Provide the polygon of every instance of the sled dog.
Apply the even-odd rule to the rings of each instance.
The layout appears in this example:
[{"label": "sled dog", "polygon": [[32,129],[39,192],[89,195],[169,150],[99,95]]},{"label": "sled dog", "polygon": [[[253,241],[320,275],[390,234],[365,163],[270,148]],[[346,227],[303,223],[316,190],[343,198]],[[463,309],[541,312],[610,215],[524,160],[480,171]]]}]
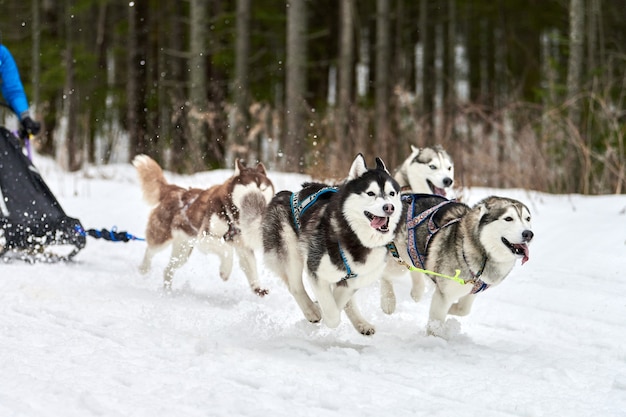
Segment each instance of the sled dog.
[{"label": "sled dog", "polygon": [[240,265],[247,278],[252,291],[262,297],[269,292],[259,286],[254,249],[261,249],[261,219],[267,205],[274,194],[273,184],[267,176],[264,165],[260,163],[254,168],[248,168],[237,159],[233,175],[223,183],[206,189],[184,188],[167,182],[159,165],[147,155],[137,155],[132,162],[138,173],[145,201],[155,206],[150,213],[146,230],[146,240],[147,246],[140,270],[143,274],[148,272],[154,255],[172,244],[171,256],[164,272],[164,289],[171,289],[172,281],[175,271],[186,263],[193,249],[197,247],[203,253],[214,253],[220,258],[220,276],[224,281],[229,278],[233,265],[233,249],[237,253]]},{"label": "sled dog", "polygon": [[[352,297],[358,289],[370,285],[379,279],[388,256],[387,244],[392,240],[400,221],[401,213],[400,186],[389,173],[382,160],[376,157],[376,168],[368,169],[363,156],[359,153],[353,162],[346,181],[335,187],[319,183],[304,183],[302,189],[296,192],[280,191],[269,204],[263,222],[264,263],[284,281],[308,321],[315,322],[322,320],[330,329],[339,326],[341,310],[345,311],[356,330],[365,335],[374,334],[375,328],[362,317]],[[317,304],[312,301],[305,289],[303,278],[303,270],[307,276]]]},{"label": "sled dog", "polygon": [[432,147],[419,148],[411,144],[411,153],[408,157],[395,172],[394,177],[400,185],[402,192],[432,194],[447,196],[450,191],[454,181],[454,165],[448,153],[439,145]]},{"label": "sled dog", "polygon": [[534,235],[531,229],[531,216],[528,208],[522,203],[513,199],[492,196],[484,199],[472,207],[434,195],[411,194],[402,196],[407,206],[407,240],[401,241],[399,237],[394,243],[398,252],[391,251],[397,261],[445,276],[428,275],[435,285],[431,303],[427,329],[428,334],[445,337],[445,321],[448,314],[462,316],[469,314],[476,295],[492,286],[500,284],[511,271],[518,258],[524,264],[529,258],[529,245]]},{"label": "sled dog", "polygon": [[[421,148],[411,145],[411,153],[396,171],[394,177],[400,185],[402,193],[433,194],[444,196],[450,198],[454,181],[454,166],[451,158],[441,145]],[[396,301],[393,285],[394,278],[405,275],[408,269],[398,265],[394,261],[390,261],[380,282],[381,292],[381,308],[386,314],[391,314],[395,311]],[[422,281],[424,277],[421,273],[411,272],[412,283],[411,296],[416,301],[420,300],[424,286]],[[406,226],[404,221],[398,235],[398,239],[406,239]]]}]

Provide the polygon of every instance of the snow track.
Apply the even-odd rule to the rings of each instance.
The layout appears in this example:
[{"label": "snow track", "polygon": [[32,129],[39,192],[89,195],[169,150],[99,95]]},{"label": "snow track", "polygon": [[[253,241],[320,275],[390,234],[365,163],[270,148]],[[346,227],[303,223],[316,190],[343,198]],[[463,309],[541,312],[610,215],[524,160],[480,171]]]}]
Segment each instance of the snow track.
[{"label": "snow track", "polygon": [[[408,277],[396,283],[398,302],[396,314],[387,317],[380,309],[378,287],[367,288],[358,294],[361,311],[378,328],[373,338],[357,334],[344,316],[337,330],[307,323],[283,284],[261,266],[260,280],[271,292],[262,299],[250,292],[243,273],[237,267],[227,283],[218,278],[216,258],[195,253],[175,277],[172,295],[163,294],[161,275],[167,256],[158,257],[147,277],[136,272],[144,250],[143,242],[115,243],[91,240],[72,264],[0,264],[0,416],[74,417],[97,416],[412,416],[549,417],[626,416],[626,225],[626,196],[599,197],[555,196],[512,190],[476,189],[469,194],[470,203],[489,194],[508,196],[530,203],[536,237],[530,248],[530,261],[522,267],[518,264],[503,284],[480,295],[470,316],[457,319],[460,332],[448,341],[424,335],[431,289],[417,305],[410,298]],[[131,166],[113,167],[99,176],[71,177],[48,166],[40,169],[68,214],[79,218],[86,227],[109,227],[113,224],[141,236],[149,208],[143,203]],[[195,185],[221,181],[228,172],[218,172],[177,179]],[[298,187],[303,178],[270,173],[278,188]]]}]

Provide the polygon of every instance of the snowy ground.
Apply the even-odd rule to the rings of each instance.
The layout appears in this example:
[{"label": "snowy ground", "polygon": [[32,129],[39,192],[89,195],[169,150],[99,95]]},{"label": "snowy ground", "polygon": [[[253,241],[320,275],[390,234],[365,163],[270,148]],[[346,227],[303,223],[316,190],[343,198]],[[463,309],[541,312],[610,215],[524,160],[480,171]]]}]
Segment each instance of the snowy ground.
[{"label": "snowy ground", "polygon": [[[19,261],[0,264],[0,416],[56,417],[113,416],[498,416],[626,416],[626,195],[593,197],[548,195],[518,190],[465,190],[470,204],[490,193],[521,199],[532,211],[535,236],[527,265],[517,265],[503,284],[480,295],[470,316],[458,319],[461,333],[447,341],[424,334],[431,288],[420,304],[409,299],[409,277],[397,281],[398,309],[392,317],[381,313],[377,285],[358,293],[362,313],[378,328],[373,338],[359,335],[345,319],[337,330],[307,323],[283,284],[261,265],[261,280],[271,293],[263,299],[253,295],[238,267],[227,283],[218,279],[216,258],[195,253],[175,277],[173,295],[163,295],[161,274],[167,258],[165,252],[146,277],[136,271],[146,245],[142,242],[113,243],[90,238],[74,263],[29,265]],[[51,162],[39,157],[34,161],[67,213],[80,219],[86,228],[118,228],[142,237],[149,209],[144,203],[131,165],[100,168],[73,175],[60,173]],[[223,181],[231,172],[220,171],[187,177],[167,176],[180,184],[202,186]],[[296,189],[303,177],[269,173],[278,189]]]}]

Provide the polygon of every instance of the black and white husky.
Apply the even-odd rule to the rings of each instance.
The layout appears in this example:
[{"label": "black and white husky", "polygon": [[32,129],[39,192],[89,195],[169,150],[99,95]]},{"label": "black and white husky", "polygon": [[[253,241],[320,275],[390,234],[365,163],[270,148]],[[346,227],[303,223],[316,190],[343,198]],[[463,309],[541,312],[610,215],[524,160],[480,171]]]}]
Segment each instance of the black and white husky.
[{"label": "black and white husky", "polygon": [[[397,261],[434,273],[428,273],[435,286],[430,308],[427,330],[429,334],[445,337],[447,332],[444,325],[448,314],[462,316],[469,314],[476,296],[488,288],[500,284],[513,268],[517,259],[521,259],[523,265],[529,258],[528,246],[534,235],[531,229],[531,216],[528,208],[522,203],[513,199],[492,196],[481,201],[472,207],[434,195],[413,194],[404,196],[407,216],[406,234],[402,233],[394,242],[397,250],[394,255]],[[416,290],[423,294],[423,287]],[[419,283],[424,284],[424,280],[413,281]]]},{"label": "black and white husky", "polygon": [[[361,153],[353,161],[347,180],[337,187],[332,187],[318,183],[305,183],[299,192],[281,191],[269,202],[263,222],[264,261],[286,284],[309,322],[318,322],[322,319],[328,327],[334,328],[339,325],[341,310],[345,310],[354,327],[363,335],[372,335],[376,329],[362,317],[352,297],[358,289],[370,285],[379,279],[388,258],[387,244],[393,240],[401,217],[400,187],[387,170],[382,160],[376,158],[376,168],[368,169]],[[305,290],[303,270],[307,275],[317,303],[313,302]]]}]

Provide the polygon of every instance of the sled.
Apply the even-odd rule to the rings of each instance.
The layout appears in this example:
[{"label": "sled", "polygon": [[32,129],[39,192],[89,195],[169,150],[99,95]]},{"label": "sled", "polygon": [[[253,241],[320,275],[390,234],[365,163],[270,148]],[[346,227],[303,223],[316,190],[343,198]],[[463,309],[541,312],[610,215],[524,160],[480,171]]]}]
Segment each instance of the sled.
[{"label": "sled", "polygon": [[[67,215],[29,158],[24,154],[21,139],[0,125],[0,258],[6,260],[16,255],[20,258],[29,261],[47,261],[70,260],[86,245],[86,237],[80,221]],[[47,249],[53,246],[61,247],[70,252],[63,255],[56,255]]]}]

